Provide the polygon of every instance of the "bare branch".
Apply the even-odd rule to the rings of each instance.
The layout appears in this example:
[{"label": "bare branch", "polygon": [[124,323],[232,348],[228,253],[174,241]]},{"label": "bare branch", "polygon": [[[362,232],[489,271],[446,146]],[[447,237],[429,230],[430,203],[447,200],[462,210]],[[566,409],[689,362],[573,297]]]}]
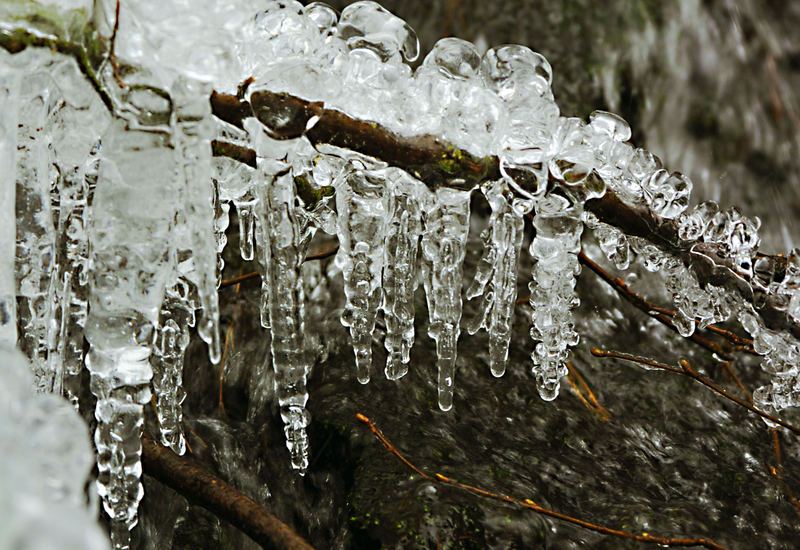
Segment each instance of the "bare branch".
[{"label": "bare branch", "polygon": [[599,533],[670,547],[700,546],[716,550],[726,550],[726,548],[712,540],[704,538],[675,538],[661,537],[645,533],[641,535],[611,528],[586,521],[558,512],[543,507],[537,504],[531,499],[521,499],[493,492],[456,481],[439,473],[430,474],[420,469],[411,462],[395,448],[368,417],[360,413],[355,416],[360,422],[364,423],[386,448],[409,468],[426,480],[454,486],[479,496],[482,496],[523,507],[540,514],[562,520]]},{"label": "bare branch", "polygon": [[287,525],[282,522],[270,511],[246,496],[187,457],[178,456],[169,449],[160,445],[148,436],[144,436],[142,443],[142,463],[144,472],[173,489],[191,501],[205,508],[221,518],[228,521],[266,549],[285,550],[314,550],[311,546]]},{"label": "bare branch", "polygon": [[686,360],[679,361],[680,368],[668,365],[649,359],[625,353],[600,349],[601,348],[592,348],[591,353],[597,357],[606,358],[615,358],[642,364],[654,369],[660,369],[679,374],[683,374],[699,382],[713,391],[769,421],[784,427],[796,435],[800,435],[800,428],[786,422],[755,407],[724,389],[705,377],[696,372]]}]

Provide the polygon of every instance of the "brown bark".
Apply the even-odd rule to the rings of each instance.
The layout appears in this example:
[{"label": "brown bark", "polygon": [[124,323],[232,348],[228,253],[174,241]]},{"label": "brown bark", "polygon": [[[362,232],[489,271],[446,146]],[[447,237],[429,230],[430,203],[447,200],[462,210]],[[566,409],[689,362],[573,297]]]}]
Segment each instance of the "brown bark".
[{"label": "brown bark", "polygon": [[192,502],[205,508],[219,517],[228,521],[266,549],[283,550],[313,550],[312,546],[303,539],[290,527],[281,521],[271,512],[220,479],[188,457],[180,457],[148,436],[144,436],[142,444],[142,461],[144,472],[178,492]]}]

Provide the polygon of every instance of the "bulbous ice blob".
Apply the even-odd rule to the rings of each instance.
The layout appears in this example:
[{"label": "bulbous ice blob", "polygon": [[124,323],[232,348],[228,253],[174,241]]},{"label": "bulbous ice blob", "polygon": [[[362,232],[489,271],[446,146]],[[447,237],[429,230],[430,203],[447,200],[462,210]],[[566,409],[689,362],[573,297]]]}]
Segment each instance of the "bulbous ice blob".
[{"label": "bulbous ice blob", "polygon": [[693,185],[688,177],[678,172],[670,173],[664,169],[660,169],[653,173],[643,184],[644,196],[652,212],[658,216],[668,219],[675,219],[687,208],[690,195]]},{"label": "bulbous ice blob", "polygon": [[[549,162],[549,169],[553,177],[571,186],[577,186],[589,182],[595,188],[601,180],[588,182],[587,180],[594,170],[597,161],[594,151],[587,141],[588,136],[585,123],[581,120],[576,118],[563,119],[549,144],[549,155],[552,157]],[[606,190],[602,185],[602,189],[598,189],[591,192],[592,196],[600,196]]]},{"label": "bulbous ice blob", "polygon": [[[572,205],[568,199],[558,195],[549,195],[538,202],[534,226],[537,232],[537,236],[550,239],[563,238],[562,247],[568,251],[576,253],[580,247],[580,232],[577,228],[582,225],[579,209]],[[578,238],[576,242],[574,237],[576,234]]]},{"label": "bulbous ice blob", "polygon": [[304,7],[303,11],[307,18],[315,24],[322,35],[329,35],[335,33],[339,17],[338,13],[334,8],[323,2],[313,2]]},{"label": "bulbous ice blob", "polygon": [[613,113],[600,110],[596,110],[590,114],[590,127],[599,133],[607,135],[616,141],[624,142],[629,140],[631,136],[631,129],[627,122],[621,117]]},{"label": "bulbous ice blob", "polygon": [[481,57],[475,45],[470,42],[456,38],[449,37],[440,39],[434,46],[423,62],[424,67],[434,67],[447,78],[466,80],[478,75],[478,71],[481,64]]},{"label": "bulbous ice blob", "polygon": [[649,178],[653,173],[662,168],[662,163],[659,157],[644,149],[637,148],[628,164],[628,170],[633,177],[640,183],[647,178]]},{"label": "bulbous ice blob", "polygon": [[712,219],[719,211],[719,205],[714,201],[704,201],[696,206],[690,213],[683,213],[679,220],[678,233],[680,238],[686,241],[695,241],[702,238]]},{"label": "bulbous ice blob", "polygon": [[549,94],[552,81],[552,70],[549,63],[544,56],[522,45],[504,45],[489,50],[485,53],[481,63],[480,72],[486,86],[504,100],[511,101],[526,95],[532,90],[543,96]]},{"label": "bulbous ice blob", "polygon": [[757,217],[750,218],[743,215],[739,209],[735,207],[728,208],[728,221],[726,225],[726,232],[728,236],[726,243],[733,254],[745,253],[756,249],[760,243],[760,239],[757,233],[762,221]]},{"label": "bulbous ice blob", "polygon": [[369,1],[360,1],[349,5],[342,12],[338,27],[338,34],[345,41],[350,49],[367,48],[377,53],[384,62],[401,55],[406,61],[415,61],[419,54],[419,43],[415,32],[406,22],[393,14],[375,2]]},{"label": "bulbous ice blob", "polygon": [[288,58],[298,55],[308,55],[320,39],[317,25],[309,18],[304,15],[304,6],[295,0],[288,1],[274,1],[269,3],[266,8],[258,12],[253,20],[251,27],[245,29],[244,54],[246,61],[245,68],[257,75],[263,72],[263,67],[276,63],[284,62]]},{"label": "bulbous ice blob", "polygon": [[545,152],[537,147],[519,150],[505,150],[500,155],[500,170],[506,182],[516,191],[529,199],[542,196],[547,189],[548,173],[547,157]]}]

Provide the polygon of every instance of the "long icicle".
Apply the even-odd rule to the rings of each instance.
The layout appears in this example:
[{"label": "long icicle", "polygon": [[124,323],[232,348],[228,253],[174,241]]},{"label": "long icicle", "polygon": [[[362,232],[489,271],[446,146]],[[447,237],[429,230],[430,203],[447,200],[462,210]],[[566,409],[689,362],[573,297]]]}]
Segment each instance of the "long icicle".
[{"label": "long icicle", "polygon": [[505,373],[512,328],[516,296],[517,296],[516,277],[517,264],[522,242],[523,224],[523,216],[509,204],[507,186],[501,181],[496,181],[484,187],[483,191],[492,209],[489,224],[482,235],[485,245],[484,254],[478,266],[475,277],[466,294],[467,300],[482,296],[478,315],[467,327],[468,333],[473,334],[482,327],[489,332],[489,364],[493,376],[500,377]]},{"label": "long icicle", "polygon": [[303,282],[301,276],[302,262],[300,222],[295,212],[296,192],[292,171],[288,168],[273,177],[267,167],[263,184],[258,190],[260,210],[259,221],[259,231],[263,232],[264,264],[269,288],[269,314],[272,337],[271,344],[271,353],[275,379],[274,384],[282,419],[285,425],[286,442],[293,468],[304,474],[308,466],[308,442],[306,428],[310,419],[306,406],[308,395],[306,384],[310,366],[304,338],[305,326],[305,311]]},{"label": "long icicle", "polygon": [[349,169],[345,170],[338,181],[336,194],[338,217],[338,230],[340,247],[336,259],[343,272],[346,303],[341,319],[343,324],[349,327],[355,355],[357,378],[361,384],[369,383],[372,357],[372,336],[381,297],[381,278],[384,261],[384,250],[388,210],[388,193],[385,172],[379,170],[371,171],[352,165]]},{"label": "long icicle", "polygon": [[424,281],[430,321],[428,335],[436,341],[438,380],[438,403],[441,410],[446,411],[452,409],[457,340],[460,334],[460,323],[462,312],[462,270],[469,227],[470,192],[441,187],[436,192],[436,197],[432,207],[427,214],[422,242],[423,253],[427,263],[427,274]]},{"label": "long icicle", "polygon": [[388,352],[385,371],[387,379],[398,380],[407,374],[411,348],[414,342],[414,294],[418,284],[419,248],[422,231],[422,212],[423,202],[432,200],[431,194],[423,184],[400,170],[393,170],[389,178],[391,187],[390,218],[386,236],[385,253],[385,261],[383,269],[383,301],[382,305],[386,326],[385,348]]},{"label": "long icicle", "polygon": [[565,363],[568,356],[568,348],[578,344],[579,336],[575,330],[572,309],[579,305],[579,299],[575,291],[576,277],[581,269],[576,256],[580,249],[580,239],[583,228],[580,205],[571,205],[567,199],[559,195],[551,194],[537,202],[534,220],[536,235],[530,246],[530,252],[534,261],[530,303],[533,310],[533,325],[530,332],[533,339],[539,342],[531,356],[534,364],[533,368],[538,390],[543,400],[552,401],[559,394],[560,378],[568,373]]},{"label": "long icicle", "polygon": [[154,334],[165,286],[173,270],[170,260],[170,226],[175,214],[177,192],[173,175],[174,159],[168,134],[162,130],[140,131],[130,129],[119,119],[107,131],[103,141],[104,151],[92,208],[90,303],[85,335],[91,346],[86,362],[91,377],[91,390],[97,399],[95,443],[98,453],[98,491],[111,521],[111,536],[115,550],[130,549],[130,530],[136,525],[138,505],[143,495],[140,456],[144,417],[143,408],[150,400],[152,371],[149,361]]}]

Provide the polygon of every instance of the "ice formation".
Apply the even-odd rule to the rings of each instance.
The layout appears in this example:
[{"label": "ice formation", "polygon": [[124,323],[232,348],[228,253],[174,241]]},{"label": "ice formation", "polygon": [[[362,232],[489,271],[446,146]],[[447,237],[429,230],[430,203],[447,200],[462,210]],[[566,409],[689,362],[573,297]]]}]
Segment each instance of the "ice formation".
[{"label": "ice formation", "polygon": [[[87,427],[70,405],[54,394],[34,394],[31,366],[20,352],[0,345],[0,362],[3,366],[3,383],[0,387],[0,413],[3,419],[0,429],[0,487],[0,507],[4,512],[0,517],[0,548],[19,550],[61,549],[68,550],[103,550],[109,548],[109,542],[96,521],[96,495],[91,498],[95,505],[87,509],[85,487],[94,460]],[[47,518],[46,528],[42,528],[42,518]]]},{"label": "ice formation", "polygon": [[[307,378],[320,346],[305,329],[306,308],[323,308],[329,289],[323,271],[302,266],[311,239],[318,230],[337,235],[346,301],[340,320],[350,329],[358,381],[370,380],[376,321],[385,321],[386,377],[395,381],[408,372],[415,335],[414,295],[421,281],[428,302],[428,335],[436,341],[439,408],[451,410],[462,313],[462,270],[470,227],[470,201],[478,185],[492,209],[483,237],[485,252],[465,297],[479,300],[477,317],[467,320],[468,332],[487,329],[491,374],[505,373],[517,294],[517,274],[526,215],[533,219],[530,332],[535,342],[532,370],[542,399],[555,399],[571,348],[579,342],[571,312],[579,303],[575,288],[583,227],[593,231],[602,251],[620,271],[637,258],[651,271],[661,270],[677,311],[674,321],[682,335],[736,315],[752,335],[773,383],[755,393],[758,404],[779,409],[800,404],[799,343],[787,333],[767,328],[756,309],[768,302],[800,321],[800,252],[793,251],[783,268],[757,254],[759,221],[707,201],[687,211],[692,184],[686,176],[666,170],[654,154],[630,144],[630,126],[615,114],[596,110],[587,121],[562,116],[551,91],[553,72],[545,57],[521,45],[499,46],[480,55],[475,45],[452,37],[440,40],[415,71],[409,65],[419,54],[418,38],[405,22],[369,0],[353,3],[340,14],[319,1],[305,6],[293,0],[162,2],[159,9],[123,0],[113,59],[97,53],[114,28],[114,1],[39,4],[36,18],[19,2],[0,7],[0,37],[98,44],[80,60],[44,49],[0,50],[0,241],[8,253],[0,264],[0,346],[19,345],[31,360],[36,388],[77,399],[77,377],[85,363],[96,399],[98,490],[111,519],[114,548],[126,548],[142,493],[140,456],[144,409],[153,391],[162,442],[180,454],[186,449],[181,429],[182,365],[191,326],[208,345],[212,362],[221,360],[217,298],[231,202],[238,216],[242,258],[257,261],[262,278],[261,321],[271,339],[271,366],[293,468],[303,472],[308,466]],[[355,140],[351,150],[306,139],[320,117],[277,106],[255,109],[260,93],[288,93],[405,138],[432,135],[448,146],[439,168],[466,157],[497,161],[497,177],[471,184],[456,176],[433,182],[357,151],[364,144]],[[657,227],[674,227],[681,246],[751,285],[756,310],[726,289],[702,284],[683,259],[590,213],[585,205],[610,190],[621,203],[647,213]],[[213,116],[208,99],[213,92],[251,102],[258,117],[226,122]],[[254,158],[243,162],[212,153],[212,142],[254,152]]]}]

